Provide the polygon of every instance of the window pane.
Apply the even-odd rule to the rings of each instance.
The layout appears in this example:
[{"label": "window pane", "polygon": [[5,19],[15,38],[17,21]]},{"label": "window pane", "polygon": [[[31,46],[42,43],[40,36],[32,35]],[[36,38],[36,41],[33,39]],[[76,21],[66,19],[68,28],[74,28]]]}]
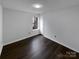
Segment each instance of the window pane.
[{"label": "window pane", "polygon": [[34,17],[33,25],[33,29],[38,29],[38,17]]}]

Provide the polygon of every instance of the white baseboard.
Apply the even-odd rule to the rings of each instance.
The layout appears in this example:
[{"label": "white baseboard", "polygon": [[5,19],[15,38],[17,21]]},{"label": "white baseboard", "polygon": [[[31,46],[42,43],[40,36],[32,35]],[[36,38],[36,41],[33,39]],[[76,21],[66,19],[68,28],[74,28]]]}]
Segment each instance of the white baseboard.
[{"label": "white baseboard", "polygon": [[42,35],[45,37],[51,40],[52,41],[53,41],[61,45],[73,50],[74,51],[79,53],[79,51],[69,46],[67,46],[67,45],[56,40],[55,39],[54,37],[50,37],[46,35]]},{"label": "white baseboard", "polygon": [[14,43],[15,42],[17,42],[24,39],[34,36],[40,34],[39,30],[34,30],[36,31],[32,30],[34,31],[30,32],[25,36],[27,37],[23,37],[19,39],[13,41],[3,44],[3,46]]}]

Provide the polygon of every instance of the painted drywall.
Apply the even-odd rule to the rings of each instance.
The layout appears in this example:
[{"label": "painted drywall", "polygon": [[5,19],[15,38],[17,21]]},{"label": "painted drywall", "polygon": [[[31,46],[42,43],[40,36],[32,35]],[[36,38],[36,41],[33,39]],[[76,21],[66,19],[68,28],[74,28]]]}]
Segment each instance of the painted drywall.
[{"label": "painted drywall", "polygon": [[44,24],[43,20],[44,22],[43,16],[40,15],[39,17],[40,21],[39,19],[39,25],[40,33],[43,34],[44,34],[43,30],[45,29],[42,28],[46,28],[42,26],[44,26],[43,22]]},{"label": "painted drywall", "polygon": [[2,43],[2,6],[0,4],[0,55],[1,53],[3,44]]},{"label": "painted drywall", "polygon": [[[41,31],[43,34],[45,36],[51,39],[52,40],[57,42],[67,47],[68,47],[73,50],[79,52],[79,6],[74,6],[74,7],[59,9],[61,10],[52,11],[42,15],[43,18],[42,19],[43,25],[42,23],[43,27],[41,30]],[[56,38],[54,37],[56,34]]]},{"label": "painted drywall", "polygon": [[[35,31],[32,31],[32,19],[34,15],[35,15],[37,14],[26,12],[20,11],[6,8],[3,8],[3,44],[5,45],[18,41],[26,38],[34,35],[39,34],[39,30]],[[32,34],[33,33],[35,34]]]}]

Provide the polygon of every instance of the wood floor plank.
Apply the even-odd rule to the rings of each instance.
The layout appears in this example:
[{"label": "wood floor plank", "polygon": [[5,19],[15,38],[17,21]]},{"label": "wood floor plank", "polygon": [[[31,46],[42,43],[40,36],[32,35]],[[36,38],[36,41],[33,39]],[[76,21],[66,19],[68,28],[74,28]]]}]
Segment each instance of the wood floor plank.
[{"label": "wood floor plank", "polygon": [[2,56],[1,54],[0,59],[79,59],[79,53],[78,53],[67,48],[61,45],[46,38],[42,35],[38,35],[36,36],[22,40],[23,41],[16,42],[14,43],[3,47]]}]

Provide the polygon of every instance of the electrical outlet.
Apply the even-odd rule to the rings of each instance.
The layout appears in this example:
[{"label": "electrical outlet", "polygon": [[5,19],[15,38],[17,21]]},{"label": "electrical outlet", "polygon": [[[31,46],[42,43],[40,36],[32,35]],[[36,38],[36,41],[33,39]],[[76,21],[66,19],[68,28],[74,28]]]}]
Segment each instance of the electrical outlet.
[{"label": "electrical outlet", "polygon": [[56,38],[56,35],[53,36]]}]

